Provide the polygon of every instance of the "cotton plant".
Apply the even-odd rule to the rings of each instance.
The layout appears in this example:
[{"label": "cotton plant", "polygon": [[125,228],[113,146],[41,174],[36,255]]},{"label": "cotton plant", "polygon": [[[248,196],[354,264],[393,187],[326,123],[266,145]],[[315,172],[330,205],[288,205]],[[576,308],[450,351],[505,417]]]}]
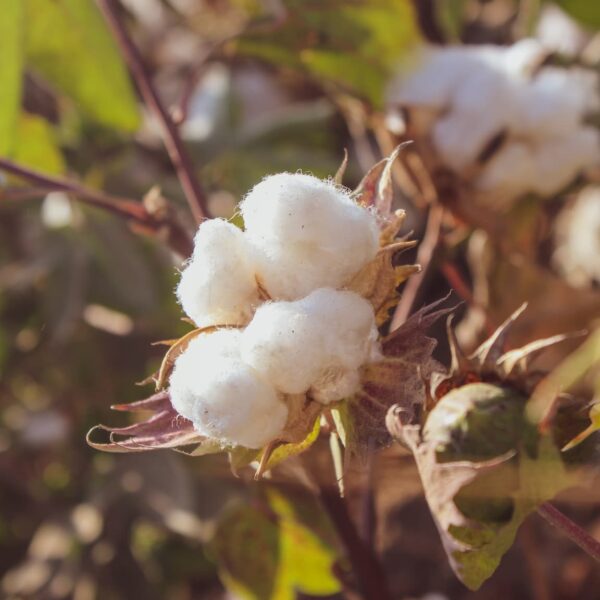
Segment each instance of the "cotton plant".
[{"label": "cotton plant", "polygon": [[[110,428],[111,442],[94,446],[116,451],[169,447],[192,447],[192,454],[227,451],[235,462],[256,460],[260,475],[282,457],[303,450],[316,438],[322,418],[343,420],[343,407],[373,412],[373,403],[379,403],[376,425],[383,432],[385,411],[410,386],[400,377],[396,386],[373,389],[381,374],[389,381],[389,369],[397,364],[401,376],[406,365],[394,362],[394,344],[380,333],[398,299],[397,287],[419,267],[412,265],[393,266],[394,255],[415,244],[395,238],[405,217],[403,211],[391,211],[391,165],[397,153],[373,167],[354,192],[342,186],[338,179],[321,179],[301,172],[270,175],[254,186],[240,202],[244,230],[223,219],[204,220],[195,236],[193,254],[181,270],[175,294],[187,318],[195,327],[180,340],[171,342],[159,372],[153,376],[158,393],[141,403],[116,407],[123,410],[150,409],[155,413],[149,421],[125,428]],[[415,364],[410,376],[422,387]]]},{"label": "cotton plant", "polygon": [[414,71],[393,81],[388,89],[388,105],[391,111],[400,108],[406,111],[409,135],[428,140],[439,162],[469,186],[479,201],[496,206],[506,206],[528,193],[549,198],[569,185],[577,176],[600,163],[600,132],[588,122],[600,111],[600,79],[596,71],[579,66],[563,67],[545,64],[549,51],[543,43],[534,39],[525,39],[507,47],[482,45],[432,48],[424,52]]}]

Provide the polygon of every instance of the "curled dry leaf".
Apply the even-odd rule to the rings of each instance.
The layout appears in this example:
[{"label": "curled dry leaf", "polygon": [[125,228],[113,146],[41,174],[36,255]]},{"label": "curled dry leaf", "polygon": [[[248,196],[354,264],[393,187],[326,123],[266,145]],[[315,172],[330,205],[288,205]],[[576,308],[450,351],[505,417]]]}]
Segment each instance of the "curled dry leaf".
[{"label": "curled dry leaf", "polygon": [[[164,448],[176,448],[181,446],[202,445],[207,440],[195,431],[191,422],[178,414],[171,405],[168,392],[164,391],[155,394],[146,399],[129,404],[114,405],[112,409],[127,412],[150,412],[151,416],[146,420],[124,427],[109,427],[102,425],[95,426],[88,433],[86,439],[88,444],[94,448],[105,451],[118,453],[129,452],[139,452]],[[99,431],[109,432],[109,442],[99,442],[93,441],[93,437]]]},{"label": "curled dry leaf", "polygon": [[[513,543],[519,526],[534,509],[574,483],[566,472],[558,450],[550,438],[543,436],[533,456],[523,449],[508,452],[495,458],[480,462],[469,461],[439,462],[435,443],[422,440],[420,426],[397,423],[391,427],[395,432],[402,431],[402,441],[413,453],[421,478],[427,500],[452,567],[459,578],[471,589],[477,589],[494,573],[502,557]],[[390,422],[394,422],[397,418],[392,410]]]},{"label": "curled dry leaf", "polygon": [[502,557],[512,544],[519,526],[527,516],[541,504],[576,482],[577,471],[568,467],[555,441],[556,433],[541,435],[536,426],[526,419],[527,400],[540,377],[529,373],[528,362],[538,352],[569,337],[563,335],[537,341],[515,350],[504,352],[505,341],[514,323],[525,309],[523,305],[470,355],[465,355],[458,344],[449,318],[447,327],[453,365],[448,373],[431,373],[428,379],[428,403],[432,406],[418,419],[404,403],[391,408],[386,420],[389,432],[412,451],[419,470],[427,501],[435,520],[451,564],[458,577],[471,589],[477,589],[497,568]]}]

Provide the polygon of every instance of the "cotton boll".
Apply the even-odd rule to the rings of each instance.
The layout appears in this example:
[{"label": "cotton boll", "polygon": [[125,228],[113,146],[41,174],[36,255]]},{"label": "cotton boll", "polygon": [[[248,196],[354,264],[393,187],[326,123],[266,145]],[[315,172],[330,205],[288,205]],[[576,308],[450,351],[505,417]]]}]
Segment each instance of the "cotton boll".
[{"label": "cotton boll", "polygon": [[536,36],[543,46],[554,52],[558,52],[567,56],[576,56],[582,50],[586,43],[589,36],[587,36],[577,22],[569,17],[565,12],[556,5],[550,4],[546,4],[542,9],[540,18],[536,28]]},{"label": "cotton boll", "polygon": [[485,165],[476,182],[477,188],[485,192],[493,191],[502,196],[506,204],[507,203],[530,190],[536,175],[534,159],[530,145],[517,141],[509,141],[502,146]]},{"label": "cotton boll", "polygon": [[376,255],[379,247],[379,231],[374,214],[355,204],[346,191],[332,184],[309,175],[282,173],[266,178],[252,189],[242,202],[241,209],[245,221],[247,238],[254,248],[254,256],[260,281],[272,297],[290,299],[301,297],[319,287],[339,287],[345,283]]},{"label": "cotton boll", "polygon": [[190,419],[199,433],[229,444],[239,445],[250,448],[260,448],[282,433],[288,414],[288,409],[273,387],[267,382],[251,367],[241,361],[237,354],[240,332],[234,333],[224,330],[195,338],[182,355],[178,357],[170,381],[171,402],[176,410],[185,417]]},{"label": "cotton boll", "polygon": [[177,359],[171,381],[171,401],[176,411],[187,419],[192,419],[195,400],[194,386],[197,379],[206,377],[210,372],[212,363],[216,360],[239,360],[240,356],[241,331],[237,329],[223,328],[205,334],[201,334],[192,340],[183,354]]},{"label": "cotton boll", "polygon": [[319,385],[324,389],[321,398],[327,401],[339,400],[354,392],[358,384],[357,369],[364,363],[377,357],[377,332],[373,310],[370,304],[357,294],[347,291],[340,291],[324,288],[315,291],[303,299],[292,302],[275,302],[262,305],[242,335],[242,358],[256,369],[280,391],[291,394],[305,393],[313,386],[315,392],[314,397],[319,398]]},{"label": "cotton boll", "polygon": [[177,290],[178,299],[186,314],[200,327],[216,324],[244,324],[249,319],[258,300],[258,294],[254,266],[251,261],[251,251],[245,240],[243,232],[233,225],[221,219],[213,219],[202,223],[195,238],[195,247],[193,257],[183,272]]},{"label": "cotton boll", "polygon": [[587,114],[600,109],[599,81],[598,74],[591,70],[573,68],[569,69],[554,67],[544,67],[529,85],[519,88],[518,93],[519,108],[514,126],[515,132],[540,138],[546,136],[568,134]]},{"label": "cotton boll", "polygon": [[579,286],[589,285],[593,281],[600,282],[600,186],[589,186],[581,191],[574,204],[570,207],[561,212],[557,224],[557,249],[553,258],[554,263],[572,285]]},{"label": "cotton boll", "polygon": [[517,42],[511,46],[501,49],[504,71],[510,76],[514,78],[529,78],[538,66],[543,62],[549,52],[538,40],[531,38],[527,38]]},{"label": "cotton boll", "polygon": [[546,140],[535,150],[534,157],[536,168],[536,174],[532,182],[532,190],[543,196],[549,196],[559,191],[568,184],[583,170],[600,163],[600,134],[595,128],[591,127],[581,127],[573,131],[568,135]]},{"label": "cotton boll", "polygon": [[447,165],[455,171],[459,172],[474,164],[478,157],[488,144],[502,129],[501,123],[494,118],[488,119],[486,114],[476,115],[464,112],[452,112],[437,122],[434,126],[432,132],[432,140],[437,151]]},{"label": "cotton boll", "polygon": [[476,60],[466,47],[454,47],[441,50],[430,49],[417,59],[417,68],[407,77],[402,75],[394,79],[388,90],[387,97],[388,104],[399,104],[405,106],[415,106],[426,107],[440,110],[446,108],[451,102],[455,92],[476,66]]}]

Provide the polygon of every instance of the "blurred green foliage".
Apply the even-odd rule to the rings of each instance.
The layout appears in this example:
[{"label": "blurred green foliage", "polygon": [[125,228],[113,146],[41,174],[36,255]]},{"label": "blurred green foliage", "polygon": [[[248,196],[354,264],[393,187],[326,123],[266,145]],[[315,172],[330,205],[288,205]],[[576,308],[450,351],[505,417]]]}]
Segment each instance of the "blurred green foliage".
[{"label": "blurred green foliage", "polygon": [[557,4],[561,6],[564,10],[583,24],[591,29],[600,27],[600,4],[597,2],[586,0],[558,0]]},{"label": "blurred green foliage", "polygon": [[303,69],[318,82],[326,86],[337,84],[341,89],[365,98],[380,108],[383,99],[382,95],[388,78],[397,66],[402,54],[419,39],[412,2],[405,0],[335,0],[325,3],[318,0],[287,0],[284,4],[286,12],[283,23],[275,27],[271,35],[247,34],[239,40],[239,51],[264,59],[279,66]]}]

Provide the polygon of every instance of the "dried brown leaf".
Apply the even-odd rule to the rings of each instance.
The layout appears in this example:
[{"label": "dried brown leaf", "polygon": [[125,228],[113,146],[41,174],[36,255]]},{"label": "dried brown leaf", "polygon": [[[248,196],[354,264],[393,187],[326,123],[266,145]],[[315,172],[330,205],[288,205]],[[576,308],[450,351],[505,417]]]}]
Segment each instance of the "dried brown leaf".
[{"label": "dried brown leaf", "polygon": [[426,388],[424,380],[430,373],[442,367],[432,357],[432,352],[437,344],[436,340],[426,335],[426,331],[435,321],[451,312],[455,308],[438,308],[445,298],[421,309],[384,340],[382,345],[384,357],[382,361],[366,365],[362,372],[362,389],[352,398],[348,399],[332,410],[341,439],[349,452],[354,455],[364,459],[368,449],[387,445],[392,441],[385,424],[386,413],[392,405],[398,404],[406,410],[410,421],[414,421],[426,399]]}]

